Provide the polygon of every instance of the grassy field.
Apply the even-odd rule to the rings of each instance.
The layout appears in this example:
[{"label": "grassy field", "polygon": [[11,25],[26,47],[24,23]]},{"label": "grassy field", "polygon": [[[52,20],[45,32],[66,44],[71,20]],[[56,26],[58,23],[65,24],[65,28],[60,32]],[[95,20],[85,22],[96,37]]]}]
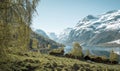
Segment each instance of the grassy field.
[{"label": "grassy field", "polygon": [[67,58],[61,57],[57,57],[45,54],[41,54],[37,52],[23,52],[19,51],[21,52],[14,52],[14,53],[12,52],[7,55],[9,57],[5,59],[0,59],[0,71],[120,71],[120,65],[110,65],[99,63],[95,63],[83,61],[78,60],[74,59]]}]

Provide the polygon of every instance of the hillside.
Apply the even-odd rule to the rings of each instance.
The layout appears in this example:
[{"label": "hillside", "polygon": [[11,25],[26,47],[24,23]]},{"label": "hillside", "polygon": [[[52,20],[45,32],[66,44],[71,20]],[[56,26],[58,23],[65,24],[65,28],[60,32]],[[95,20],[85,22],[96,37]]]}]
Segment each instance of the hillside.
[{"label": "hillside", "polygon": [[42,54],[35,52],[28,52],[20,51],[16,52],[18,51],[14,48],[16,50],[15,52],[11,51],[12,52],[8,54],[11,59],[6,59],[0,60],[0,71],[119,71],[120,69],[120,65],[110,65],[99,63],[89,62],[81,61],[74,59],[59,57],[52,56],[44,54]]},{"label": "hillside", "polygon": [[49,38],[47,38],[43,36],[40,34],[38,34],[34,32],[31,33],[31,38],[33,39],[37,39],[38,40],[38,44],[36,45],[39,45],[40,48],[44,48],[48,46],[49,45],[53,48],[57,48],[63,46],[62,44],[58,43],[53,40],[52,40]]}]

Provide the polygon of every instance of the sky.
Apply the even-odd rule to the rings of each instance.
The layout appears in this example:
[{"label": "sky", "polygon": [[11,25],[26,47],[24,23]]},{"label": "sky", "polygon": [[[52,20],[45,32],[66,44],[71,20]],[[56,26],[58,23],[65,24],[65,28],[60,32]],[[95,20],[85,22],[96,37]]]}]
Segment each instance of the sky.
[{"label": "sky", "polygon": [[40,29],[41,29],[47,33],[54,32],[57,34],[59,34],[63,30],[69,27],[74,27],[76,25],[78,21],[88,15],[96,15],[94,16],[102,14],[108,11],[115,10],[120,10],[120,0],[41,0],[37,7],[37,14],[35,14],[34,18],[33,16],[32,28],[33,30]]}]

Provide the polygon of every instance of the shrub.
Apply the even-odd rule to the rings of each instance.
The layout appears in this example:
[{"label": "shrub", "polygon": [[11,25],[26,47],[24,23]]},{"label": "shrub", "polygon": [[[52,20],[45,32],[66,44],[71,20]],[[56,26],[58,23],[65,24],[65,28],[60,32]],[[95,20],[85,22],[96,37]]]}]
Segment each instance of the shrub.
[{"label": "shrub", "polygon": [[71,52],[69,53],[73,56],[71,57],[78,58],[82,58],[83,57],[82,48],[78,42],[76,42],[73,44],[73,48]]},{"label": "shrub", "polygon": [[49,50],[51,47],[51,45],[49,43],[48,46],[47,46]]},{"label": "shrub", "polygon": [[115,64],[118,63],[118,55],[115,53],[114,53],[113,49],[110,53],[110,57],[109,58],[110,62]]},{"label": "shrub", "polygon": [[33,49],[37,49],[38,47],[38,40],[34,38],[32,40],[32,47]]},{"label": "shrub", "polygon": [[51,55],[59,56],[63,56],[64,54],[64,48],[62,47],[60,48],[51,50],[49,53]]},{"label": "shrub", "polygon": [[90,49],[86,50],[86,56],[90,56],[90,51],[89,50]]}]

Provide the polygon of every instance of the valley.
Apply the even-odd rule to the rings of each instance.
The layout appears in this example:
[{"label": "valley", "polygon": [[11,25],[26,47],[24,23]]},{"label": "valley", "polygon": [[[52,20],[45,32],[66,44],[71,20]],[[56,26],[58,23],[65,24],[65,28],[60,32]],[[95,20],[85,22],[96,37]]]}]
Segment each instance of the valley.
[{"label": "valley", "polygon": [[[116,3],[110,1],[110,3],[102,1],[95,0],[92,2],[85,0],[75,0],[77,1],[67,0],[0,0],[0,71],[120,71],[120,10],[117,6],[120,2]],[[113,9],[112,5],[116,5]],[[117,10],[112,10],[115,8]],[[108,7],[109,5],[110,9]],[[40,5],[38,4],[41,3]]]}]

